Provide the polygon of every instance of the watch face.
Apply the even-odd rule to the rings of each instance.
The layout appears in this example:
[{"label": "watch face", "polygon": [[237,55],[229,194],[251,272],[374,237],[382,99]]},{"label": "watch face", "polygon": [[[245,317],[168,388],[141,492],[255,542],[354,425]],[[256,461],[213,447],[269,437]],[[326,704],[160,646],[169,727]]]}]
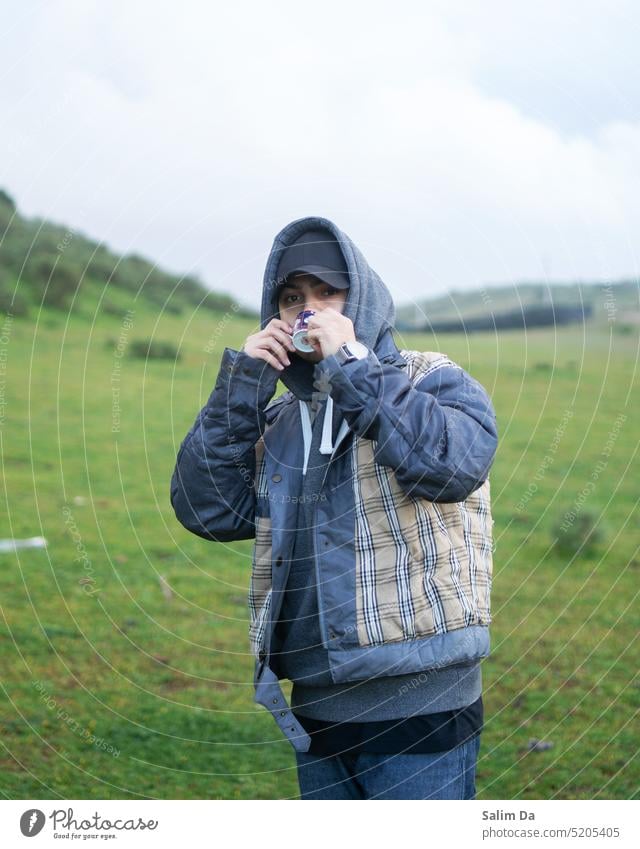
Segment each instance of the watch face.
[{"label": "watch face", "polygon": [[368,353],[368,350],[365,345],[357,341],[346,343],[345,347],[346,347],[351,355],[359,359],[366,357]]},{"label": "watch face", "polygon": [[365,345],[356,341],[356,342],[343,343],[338,350],[337,355],[336,355],[341,362],[347,362],[353,360],[361,359],[367,356],[368,350]]}]

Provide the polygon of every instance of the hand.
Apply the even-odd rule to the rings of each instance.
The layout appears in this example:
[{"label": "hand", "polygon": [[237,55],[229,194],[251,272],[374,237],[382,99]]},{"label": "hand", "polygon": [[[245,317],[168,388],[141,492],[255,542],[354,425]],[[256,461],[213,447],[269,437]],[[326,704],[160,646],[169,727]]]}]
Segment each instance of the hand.
[{"label": "hand", "polygon": [[336,353],[342,344],[356,341],[355,333],[352,321],[334,308],[327,306],[309,318],[307,324],[308,328],[307,337],[310,343],[314,346],[315,350],[321,352],[324,358]]},{"label": "hand", "polygon": [[291,364],[286,351],[295,351],[291,336],[293,329],[288,323],[280,319],[272,319],[266,327],[261,331],[248,337],[243,348],[244,352],[252,357],[262,359],[280,371]]}]

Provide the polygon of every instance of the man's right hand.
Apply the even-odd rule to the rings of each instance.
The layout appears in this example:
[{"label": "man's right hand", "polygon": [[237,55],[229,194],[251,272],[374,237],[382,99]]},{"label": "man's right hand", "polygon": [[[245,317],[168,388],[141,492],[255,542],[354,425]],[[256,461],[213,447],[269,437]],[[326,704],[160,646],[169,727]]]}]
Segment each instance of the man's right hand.
[{"label": "man's right hand", "polygon": [[280,319],[272,319],[264,329],[248,337],[243,348],[244,353],[252,357],[262,359],[280,371],[290,364],[287,351],[295,351],[291,336],[293,329],[288,323]]}]

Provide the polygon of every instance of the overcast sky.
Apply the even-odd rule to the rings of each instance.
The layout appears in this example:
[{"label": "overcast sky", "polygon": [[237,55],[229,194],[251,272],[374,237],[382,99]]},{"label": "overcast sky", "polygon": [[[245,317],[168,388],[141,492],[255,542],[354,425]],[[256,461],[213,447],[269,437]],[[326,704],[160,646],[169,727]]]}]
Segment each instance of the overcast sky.
[{"label": "overcast sky", "polygon": [[259,305],[264,265],[275,234],[291,220],[308,215],[327,216],[352,238],[401,304],[455,289],[535,279],[604,281],[638,274],[640,219],[640,117],[638,53],[640,13],[634,0],[503,2],[233,2],[33,2],[5,4],[0,25],[1,85],[0,184],[14,196],[23,214],[45,216],[76,228],[119,252],[139,252],[173,271],[199,273],[213,289],[231,292],[243,303]]}]

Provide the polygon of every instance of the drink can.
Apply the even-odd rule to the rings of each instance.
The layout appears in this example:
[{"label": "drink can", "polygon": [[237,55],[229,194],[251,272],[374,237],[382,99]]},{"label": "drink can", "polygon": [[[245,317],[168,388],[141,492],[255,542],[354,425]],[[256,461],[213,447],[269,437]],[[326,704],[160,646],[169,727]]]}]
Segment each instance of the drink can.
[{"label": "drink can", "polygon": [[302,310],[297,316],[293,327],[292,340],[295,348],[300,351],[305,352],[312,352],[316,350],[310,343],[307,337],[307,333],[308,327],[307,322],[309,317],[315,314],[315,310]]}]

